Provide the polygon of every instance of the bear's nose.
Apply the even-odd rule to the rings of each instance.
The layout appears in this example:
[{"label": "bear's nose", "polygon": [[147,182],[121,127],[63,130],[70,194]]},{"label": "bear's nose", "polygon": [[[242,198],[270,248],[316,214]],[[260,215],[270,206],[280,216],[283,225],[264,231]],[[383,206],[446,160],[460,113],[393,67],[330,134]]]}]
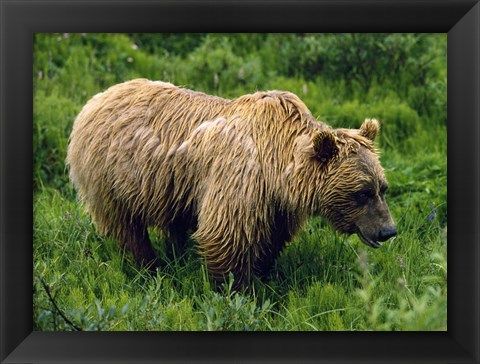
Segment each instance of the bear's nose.
[{"label": "bear's nose", "polygon": [[378,238],[379,241],[385,241],[392,237],[393,237],[397,234],[396,227],[394,226],[392,227],[385,228],[381,230],[380,230]]}]

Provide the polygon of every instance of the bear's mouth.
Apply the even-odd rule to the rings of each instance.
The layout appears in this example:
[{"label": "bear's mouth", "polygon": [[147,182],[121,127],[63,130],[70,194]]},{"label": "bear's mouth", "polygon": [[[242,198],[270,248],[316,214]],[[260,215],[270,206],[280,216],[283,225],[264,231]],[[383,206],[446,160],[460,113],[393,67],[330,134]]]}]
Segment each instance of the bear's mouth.
[{"label": "bear's mouth", "polygon": [[363,234],[360,229],[358,229],[357,234],[360,239],[363,243],[372,247],[373,248],[379,248],[381,247],[381,243],[377,241],[370,239]]}]

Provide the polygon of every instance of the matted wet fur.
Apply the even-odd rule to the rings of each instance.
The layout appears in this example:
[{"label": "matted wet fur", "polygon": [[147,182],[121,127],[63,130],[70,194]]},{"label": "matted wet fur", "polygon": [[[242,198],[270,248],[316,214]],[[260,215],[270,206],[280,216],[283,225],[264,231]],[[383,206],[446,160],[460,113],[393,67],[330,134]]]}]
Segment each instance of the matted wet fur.
[{"label": "matted wet fur", "polygon": [[315,119],[300,99],[292,93],[279,91],[258,92],[229,100],[177,87],[169,83],[138,79],[114,86],[94,96],[84,107],[75,121],[69,143],[67,159],[71,180],[77,189],[79,197],[91,214],[98,232],[113,237],[134,256],[138,264],[157,266],[156,255],[149,240],[147,226],[154,226],[161,229],[172,243],[181,246],[190,230],[213,278],[221,281],[231,271],[238,285],[248,285],[253,274],[264,275],[286,243],[310,215],[326,216],[339,231],[358,234],[364,243],[374,246],[379,242],[379,231],[394,225],[386,206],[368,207],[351,194],[369,187],[379,199],[386,182],[373,142],[378,130],[378,122],[367,119],[359,129],[334,129]]}]

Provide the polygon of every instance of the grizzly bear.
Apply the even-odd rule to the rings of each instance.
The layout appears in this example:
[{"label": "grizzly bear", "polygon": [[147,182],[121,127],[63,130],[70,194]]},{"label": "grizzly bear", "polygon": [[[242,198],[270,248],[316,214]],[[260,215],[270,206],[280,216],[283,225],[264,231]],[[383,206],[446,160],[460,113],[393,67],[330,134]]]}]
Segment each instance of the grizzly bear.
[{"label": "grizzly bear", "polygon": [[158,259],[149,239],[147,228],[151,226],[161,229],[171,244],[180,250],[190,233],[212,277],[219,282],[231,272],[239,286],[248,285],[254,274],[264,276],[284,246],[310,215],[324,216],[338,231],[348,234],[356,233],[362,242],[375,248],[397,233],[385,199],[387,182],[374,145],[379,126],[375,119],[366,119],[359,129],[335,129],[315,119],[301,100],[293,93],[280,91],[257,92],[230,100],[177,87],[165,82],[137,79],[113,86],[94,96],[82,109],[75,121],[69,142],[67,160],[70,176],[99,233],[113,237],[132,254],[137,263],[152,268],[158,268]]}]

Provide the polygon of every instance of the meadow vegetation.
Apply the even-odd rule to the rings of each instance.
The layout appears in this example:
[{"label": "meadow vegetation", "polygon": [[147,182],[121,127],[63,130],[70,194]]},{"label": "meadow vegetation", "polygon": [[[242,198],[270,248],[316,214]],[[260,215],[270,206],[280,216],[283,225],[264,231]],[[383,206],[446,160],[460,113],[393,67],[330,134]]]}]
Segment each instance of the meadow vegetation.
[{"label": "meadow vegetation", "polygon": [[[34,40],[33,84],[34,88],[33,142],[34,146],[34,259],[33,316],[35,330],[306,330],[447,330],[447,219],[446,34],[36,34]],[[366,117],[375,117],[383,123],[378,145],[389,184],[387,198],[399,235],[376,250],[363,245],[356,236],[339,235],[321,218],[312,218],[282,253],[266,282],[257,280],[249,292],[233,292],[231,279],[220,289],[215,289],[191,242],[185,252],[172,258],[166,255],[165,239],[159,231],[150,230],[154,244],[167,263],[165,268],[154,275],[137,268],[113,240],[98,235],[89,217],[78,203],[65,166],[66,149],[74,118],[88,99],[111,85],[138,77],[168,81],[191,89],[230,98],[261,90],[280,89],[297,93],[317,118],[335,127],[358,127]]]}]

